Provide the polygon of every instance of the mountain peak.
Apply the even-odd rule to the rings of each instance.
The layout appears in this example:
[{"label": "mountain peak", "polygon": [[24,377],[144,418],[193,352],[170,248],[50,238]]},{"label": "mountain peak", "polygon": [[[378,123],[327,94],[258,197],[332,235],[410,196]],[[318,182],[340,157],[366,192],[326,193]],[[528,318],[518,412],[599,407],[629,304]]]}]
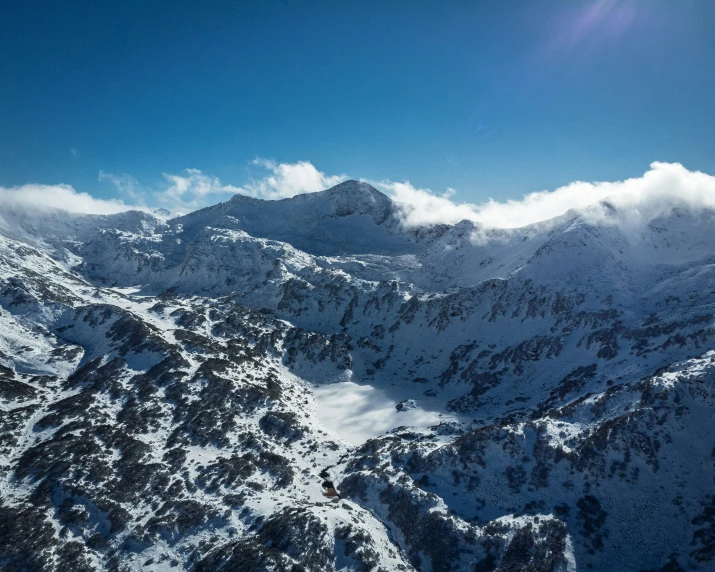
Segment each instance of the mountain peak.
[{"label": "mountain peak", "polygon": [[351,204],[356,206],[360,205],[367,206],[369,205],[383,208],[392,204],[391,199],[386,195],[375,188],[368,183],[362,181],[352,180],[346,180],[328,189],[322,191],[305,193],[281,200],[287,202],[293,201],[300,202],[321,202],[326,199],[333,204],[347,205]]},{"label": "mountain peak", "polygon": [[353,180],[348,180],[316,195],[322,195],[327,198],[334,207],[336,216],[347,216],[353,214],[370,214],[378,225],[384,222],[392,212],[393,203],[390,198],[367,183]]},{"label": "mountain peak", "polygon": [[378,190],[367,182],[350,179],[342,182],[323,192],[333,195],[344,194],[389,198],[385,194]]},{"label": "mountain peak", "polygon": [[[318,214],[341,217],[352,215],[368,215],[372,217],[376,224],[382,224],[390,215],[393,211],[394,203],[389,197],[366,182],[354,180],[348,180],[323,191],[304,193],[274,201],[264,201],[243,195],[235,195],[229,202],[233,205],[250,206],[257,207],[263,203],[265,208],[278,208],[291,210],[293,205],[299,209],[309,208],[313,214]],[[291,214],[297,214],[296,210]]]},{"label": "mountain peak", "polygon": [[263,200],[237,194],[227,202],[200,210],[172,222],[182,225],[185,233],[190,229],[198,231],[207,227],[220,227],[240,229],[257,238],[266,238],[288,243],[305,252],[316,255],[412,253],[418,248],[411,237],[400,229],[395,203],[386,195],[365,182],[350,180],[323,191],[302,194],[278,200]]}]

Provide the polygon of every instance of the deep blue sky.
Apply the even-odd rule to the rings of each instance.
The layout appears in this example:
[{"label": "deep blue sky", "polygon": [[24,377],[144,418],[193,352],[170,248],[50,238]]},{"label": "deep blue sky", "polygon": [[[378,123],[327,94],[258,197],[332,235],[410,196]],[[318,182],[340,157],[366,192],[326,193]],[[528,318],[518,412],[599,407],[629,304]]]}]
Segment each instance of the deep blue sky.
[{"label": "deep blue sky", "polygon": [[64,182],[99,196],[111,196],[115,189],[97,181],[98,172],[129,173],[146,185],[191,166],[221,178],[224,183],[242,184],[254,156],[285,162],[309,160],[324,172],[376,179],[410,179],[413,184],[440,191],[453,186],[462,200],[515,197],[575,180],[611,180],[643,174],[651,161],[679,161],[689,168],[715,173],[715,2],[707,0],[661,0],[421,2],[213,2],[142,2],[6,2],[0,24],[0,185]]}]

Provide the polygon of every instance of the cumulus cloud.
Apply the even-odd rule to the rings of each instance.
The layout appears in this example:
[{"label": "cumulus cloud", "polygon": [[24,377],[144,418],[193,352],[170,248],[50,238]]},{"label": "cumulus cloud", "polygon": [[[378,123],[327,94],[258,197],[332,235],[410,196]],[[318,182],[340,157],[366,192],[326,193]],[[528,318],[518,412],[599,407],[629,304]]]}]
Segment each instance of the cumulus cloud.
[{"label": "cumulus cloud", "polygon": [[190,168],[185,170],[182,174],[178,175],[164,173],[163,176],[169,184],[168,188],[162,190],[159,194],[160,201],[175,208],[179,208],[191,210],[203,206],[212,200],[211,195],[232,195],[244,192],[242,188],[231,185],[223,184],[218,177],[208,175],[197,169]]},{"label": "cumulus cloud", "polygon": [[152,205],[167,208],[174,214],[191,211],[207,206],[236,193],[245,193],[244,189],[231,185],[223,184],[218,177],[208,175],[197,169],[189,168],[178,174],[162,173],[163,182],[153,186],[142,185],[137,179],[125,173],[116,174],[100,171],[97,181],[111,183],[116,189],[118,193],[143,210],[149,210],[145,205]]},{"label": "cumulus cloud", "polygon": [[409,183],[380,182],[375,184],[389,193],[401,205],[405,224],[409,226],[440,223],[453,224],[465,219],[479,223],[485,227],[516,228],[551,219],[573,209],[582,210],[586,216],[605,217],[605,209],[598,204],[604,201],[622,211],[623,216],[633,219],[649,220],[676,206],[708,207],[715,208],[715,177],[701,172],[690,171],[678,163],[654,162],[643,176],[615,182],[574,182],[552,191],[542,191],[528,194],[517,200],[496,201],[490,200],[482,204],[458,203],[449,198],[453,195],[438,195],[427,189],[417,189]]},{"label": "cumulus cloud", "polygon": [[454,189],[448,188],[444,194],[438,195],[428,189],[415,188],[409,181],[402,182],[382,181],[367,181],[386,192],[397,203],[401,210],[404,224],[408,226],[415,226],[439,224],[454,224],[463,220],[475,220],[477,205],[466,203],[456,203],[451,198],[455,193]]},{"label": "cumulus cloud", "polygon": [[329,176],[318,170],[310,161],[300,161],[296,163],[277,163],[271,160],[261,159],[254,159],[253,164],[266,170],[270,173],[259,180],[253,180],[245,186],[246,194],[259,198],[274,199],[288,198],[298,194],[322,191],[338,184],[348,178],[346,174]]},{"label": "cumulus cloud", "polygon": [[210,205],[236,194],[271,200],[291,197],[300,194],[320,191],[331,187],[347,179],[347,175],[327,175],[308,161],[301,161],[294,163],[280,163],[270,160],[257,158],[250,164],[255,174],[244,185],[238,186],[222,182],[218,177],[204,173],[198,169],[192,168],[186,169],[178,174],[162,173],[165,184],[152,187],[144,187],[134,178],[125,174],[118,175],[101,171],[99,175],[99,181],[112,183],[121,195],[131,198],[132,202],[142,204],[157,204],[177,212],[186,212]]},{"label": "cumulus cloud", "polygon": [[125,204],[123,201],[114,199],[106,200],[96,198],[87,193],[79,192],[69,185],[62,184],[54,185],[28,184],[22,186],[12,187],[0,187],[0,205],[23,205],[41,208],[58,208],[73,212],[95,214],[113,214],[136,208]]},{"label": "cumulus cloud", "polygon": [[141,184],[137,179],[125,173],[111,173],[101,170],[98,175],[98,182],[112,185],[121,199],[103,200],[86,193],[78,192],[69,185],[38,185],[30,184],[12,188],[0,188],[0,201],[6,204],[11,203],[59,208],[74,212],[97,214],[111,214],[132,209],[151,211],[147,205],[167,208],[175,214],[195,210],[229,198],[236,193],[264,199],[277,199],[291,197],[302,193],[317,192],[331,187],[347,179],[346,175],[326,175],[307,160],[294,163],[280,163],[264,159],[255,159],[251,164],[254,174],[245,185],[240,186],[224,183],[217,177],[193,168],[186,169],[177,174],[164,172],[162,182],[151,186]]},{"label": "cumulus cloud", "polygon": [[[398,204],[405,226],[453,224],[466,219],[489,228],[516,228],[551,219],[575,208],[586,216],[608,218],[609,205],[619,210],[621,219],[648,220],[676,206],[715,207],[715,177],[701,172],[690,171],[680,164],[656,162],[642,176],[614,182],[574,182],[551,191],[541,191],[528,194],[519,199],[502,201],[492,200],[479,204],[457,201],[454,189],[449,188],[442,194],[414,186],[408,181],[367,181],[388,194]],[[32,204],[94,214],[110,214],[131,209],[151,210],[147,205],[167,207],[175,212],[186,212],[224,200],[235,193],[266,199],[280,199],[303,193],[320,191],[346,180],[346,175],[327,175],[309,162],[281,163],[257,158],[251,165],[263,172],[263,176],[251,178],[248,183],[238,186],[223,183],[218,177],[206,174],[197,169],[188,169],[178,174],[163,174],[163,183],[153,188],[143,186],[131,176],[100,172],[98,181],[111,183],[126,201],[118,199],[98,199],[87,193],[78,192],[69,185],[41,185],[31,184],[10,188],[0,187],[0,203]]]},{"label": "cumulus cloud", "polygon": [[[615,182],[575,182],[552,191],[545,191],[528,194],[518,201],[490,201],[475,210],[475,220],[489,226],[506,227],[518,227],[552,218],[572,209],[582,209],[603,201],[644,219],[649,219],[677,205],[689,205],[697,207],[715,207],[715,177],[699,172],[689,171],[680,164],[655,162],[643,176]],[[592,208],[590,213],[597,213]]]},{"label": "cumulus cloud", "polygon": [[235,194],[241,194],[266,199],[276,199],[289,197],[302,193],[320,191],[335,185],[346,179],[346,175],[327,175],[317,169],[308,161],[293,163],[279,163],[263,159],[255,159],[252,164],[263,175],[251,178],[243,187],[224,183],[217,177],[193,168],[187,169],[177,174],[163,173],[163,184],[151,186],[143,185],[135,178],[125,173],[118,174],[100,171],[98,175],[98,183],[110,183],[122,199],[99,199],[87,193],[76,191],[72,186],[65,184],[50,185],[28,184],[16,187],[0,187],[0,204],[9,205],[13,204],[29,206],[63,209],[72,212],[95,214],[112,214],[134,209],[152,212],[152,207],[166,207],[175,214],[195,210],[226,199]]},{"label": "cumulus cloud", "polygon": [[197,169],[187,169],[178,175],[163,173],[165,180],[169,182],[169,187],[159,191],[158,198],[163,204],[178,208],[189,209],[204,206],[222,195],[241,194],[258,198],[272,200],[291,197],[300,194],[320,191],[331,187],[345,180],[347,175],[334,175],[330,176],[319,170],[309,161],[301,161],[294,163],[278,163],[271,160],[257,158],[251,164],[263,176],[250,178],[248,182],[241,186],[225,184],[217,177],[206,174]]}]

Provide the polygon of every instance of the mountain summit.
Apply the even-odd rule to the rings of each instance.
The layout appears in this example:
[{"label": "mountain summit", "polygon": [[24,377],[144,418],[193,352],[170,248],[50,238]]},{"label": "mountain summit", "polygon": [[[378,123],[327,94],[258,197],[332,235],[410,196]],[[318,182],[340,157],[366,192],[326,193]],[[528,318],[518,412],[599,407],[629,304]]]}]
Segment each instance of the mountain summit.
[{"label": "mountain summit", "polygon": [[319,255],[371,254],[392,254],[403,251],[409,252],[415,249],[409,236],[401,230],[399,211],[390,198],[366,183],[355,181],[347,181],[325,191],[305,194],[279,200],[264,200],[238,195],[224,203],[198,211],[172,221],[173,226],[182,225],[186,232],[196,232],[210,225],[242,230],[253,236],[286,242],[306,252]]}]

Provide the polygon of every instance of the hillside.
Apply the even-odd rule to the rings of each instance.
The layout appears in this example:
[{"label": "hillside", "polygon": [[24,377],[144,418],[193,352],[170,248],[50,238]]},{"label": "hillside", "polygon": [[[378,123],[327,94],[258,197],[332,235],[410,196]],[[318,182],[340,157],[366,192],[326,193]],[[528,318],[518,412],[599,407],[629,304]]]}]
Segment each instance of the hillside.
[{"label": "hillside", "polygon": [[[498,570],[713,570],[715,561],[715,211],[681,204],[646,218],[605,202],[524,228],[495,230],[467,221],[451,226],[407,227],[399,204],[365,183],[348,181],[326,191],[268,202],[243,196],[167,221],[139,211],[102,216],[17,206],[0,214],[0,568],[34,570]],[[323,496],[325,479],[331,480],[342,498]]]}]

